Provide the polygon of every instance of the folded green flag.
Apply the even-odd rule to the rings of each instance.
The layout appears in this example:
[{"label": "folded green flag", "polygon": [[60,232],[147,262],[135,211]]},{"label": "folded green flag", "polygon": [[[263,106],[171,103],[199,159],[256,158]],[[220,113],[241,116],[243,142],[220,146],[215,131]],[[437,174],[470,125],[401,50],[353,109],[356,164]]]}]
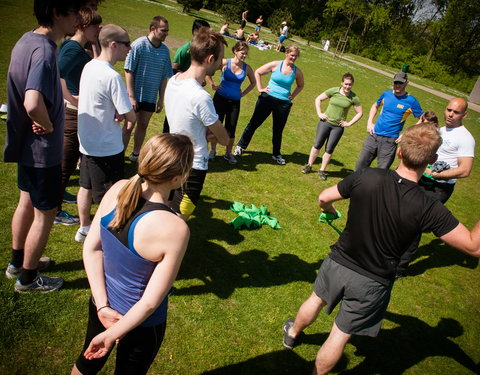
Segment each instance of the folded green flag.
[{"label": "folded green flag", "polygon": [[243,226],[247,228],[256,228],[260,227],[264,224],[268,225],[274,229],[280,229],[281,227],[278,222],[278,219],[274,217],[268,216],[268,212],[267,207],[263,205],[258,208],[253,204],[246,206],[239,202],[234,201],[229,208],[240,215],[230,222],[234,227],[235,229],[239,229]]}]

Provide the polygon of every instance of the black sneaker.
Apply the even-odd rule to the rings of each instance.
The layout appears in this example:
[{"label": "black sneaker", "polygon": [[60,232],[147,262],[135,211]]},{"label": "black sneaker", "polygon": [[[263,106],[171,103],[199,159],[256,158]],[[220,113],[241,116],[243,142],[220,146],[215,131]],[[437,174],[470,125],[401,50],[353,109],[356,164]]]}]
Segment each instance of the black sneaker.
[{"label": "black sneaker", "polygon": [[307,174],[312,172],[312,165],[311,167],[308,163],[307,166],[306,164],[302,170],[302,173]]},{"label": "black sneaker", "polygon": [[73,203],[71,204],[77,203],[77,199],[76,195],[71,194],[67,191],[65,189],[63,197],[63,202],[66,203]]},{"label": "black sneaker", "polygon": [[325,171],[320,170],[318,171],[318,175],[320,179],[321,180],[327,180],[327,176]]},{"label": "black sneaker", "polygon": [[295,338],[291,337],[288,333],[289,329],[293,326],[294,320],[295,319],[288,319],[283,325],[282,327],[284,332],[283,342],[283,346],[289,349],[293,349],[295,345]]}]

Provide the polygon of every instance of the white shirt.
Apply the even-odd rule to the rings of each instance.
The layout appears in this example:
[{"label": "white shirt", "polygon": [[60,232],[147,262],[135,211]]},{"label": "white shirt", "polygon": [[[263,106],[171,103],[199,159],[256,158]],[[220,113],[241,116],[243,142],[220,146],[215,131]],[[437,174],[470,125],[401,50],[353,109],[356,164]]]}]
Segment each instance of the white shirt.
[{"label": "white shirt", "polygon": [[115,110],[120,114],[124,114],[130,112],[132,108],[126,87],[121,77],[108,62],[92,59],[83,69],[80,82],[78,113],[78,135],[80,143],[80,152],[85,155],[101,157],[115,155],[123,151],[124,147],[122,137],[121,122],[114,122]]},{"label": "white shirt", "polygon": [[[439,129],[442,139],[442,143],[437,152],[438,157],[437,161],[443,161],[449,164],[451,169],[458,167],[458,157],[474,157],[475,140],[469,131],[462,125],[462,126],[454,128],[443,127]],[[454,179],[447,180],[449,181],[438,180],[438,182],[445,182],[451,184],[453,184],[458,180]]]},{"label": "white shirt", "polygon": [[165,93],[165,109],[171,133],[177,133],[189,136],[194,146],[194,155],[193,168],[199,170],[208,170],[208,144],[206,139],[207,127],[214,124],[218,120],[218,116],[215,110],[212,98],[195,79],[189,79],[177,81],[178,74],[169,80]]}]

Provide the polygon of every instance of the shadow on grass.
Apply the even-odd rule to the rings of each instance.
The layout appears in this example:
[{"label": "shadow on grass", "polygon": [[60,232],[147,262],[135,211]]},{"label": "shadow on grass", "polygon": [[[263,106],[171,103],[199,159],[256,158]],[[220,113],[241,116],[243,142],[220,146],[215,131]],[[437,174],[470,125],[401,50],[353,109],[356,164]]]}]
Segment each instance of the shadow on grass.
[{"label": "shadow on grass", "polygon": [[[479,259],[475,258],[448,246],[439,239],[434,239],[428,244],[420,247],[416,253],[413,261],[407,269],[406,276],[416,276],[422,274],[429,269],[436,268],[448,267],[453,265],[457,265],[465,268],[476,269],[479,263]],[[417,258],[424,258],[419,260],[415,262]]]},{"label": "shadow on grass", "polygon": [[[236,288],[255,287],[266,287],[285,284],[295,281],[302,281],[313,282],[321,262],[307,263],[295,255],[285,253],[270,259],[268,253],[255,249],[232,255],[226,248],[210,241],[214,240],[223,241],[230,245],[239,244],[244,238],[242,234],[226,222],[212,217],[212,208],[229,209],[230,202],[223,200],[215,200],[209,197],[202,197],[206,205],[196,211],[196,216],[189,220],[189,226],[191,231],[190,242],[179,273],[176,280],[186,280],[197,279],[202,284],[177,289],[175,295],[191,295],[213,293],[220,298],[228,298]],[[215,228],[215,231],[205,229]]]},{"label": "shadow on grass", "polygon": [[[458,337],[463,334],[463,328],[457,320],[442,317],[436,326],[431,326],[415,317],[387,312],[385,318],[399,325],[395,328],[387,330],[381,330],[376,338],[361,336],[353,336],[349,345],[356,346],[355,355],[365,358],[361,363],[350,369],[346,370],[349,361],[347,357],[343,356],[332,371],[333,373],[348,374],[366,374],[399,375],[429,357],[441,356],[451,358],[467,369],[478,374],[479,367],[451,338]],[[309,374],[313,367],[313,362],[306,361],[293,351],[287,350],[281,350],[255,357],[243,362],[226,366],[203,373],[204,375],[259,374]],[[328,332],[302,336],[299,344],[313,345],[320,347],[328,337]]]}]

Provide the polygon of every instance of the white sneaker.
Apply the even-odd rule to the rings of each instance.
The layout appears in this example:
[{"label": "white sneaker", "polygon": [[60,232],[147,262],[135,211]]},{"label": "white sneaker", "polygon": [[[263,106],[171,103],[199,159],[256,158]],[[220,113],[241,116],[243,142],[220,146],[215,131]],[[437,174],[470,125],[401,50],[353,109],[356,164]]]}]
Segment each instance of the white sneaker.
[{"label": "white sneaker", "polygon": [[231,153],[227,153],[229,154],[225,154],[223,158],[224,158],[224,160],[228,161],[229,164],[233,165],[237,164],[237,161]]},{"label": "white sneaker", "polygon": [[243,149],[239,146],[237,145],[234,150],[233,155],[236,156],[241,156],[244,150],[245,149]]},{"label": "white sneaker", "polygon": [[83,243],[84,242],[86,237],[88,234],[81,231],[79,227],[75,235],[75,241],[81,243]]},{"label": "white sneaker", "polygon": [[286,163],[285,159],[280,155],[272,155],[272,158],[277,164],[281,165],[285,165]]},{"label": "white sneaker", "polygon": [[209,160],[214,160],[214,159],[216,156],[216,150],[213,150],[213,149],[209,152],[208,159]]}]

